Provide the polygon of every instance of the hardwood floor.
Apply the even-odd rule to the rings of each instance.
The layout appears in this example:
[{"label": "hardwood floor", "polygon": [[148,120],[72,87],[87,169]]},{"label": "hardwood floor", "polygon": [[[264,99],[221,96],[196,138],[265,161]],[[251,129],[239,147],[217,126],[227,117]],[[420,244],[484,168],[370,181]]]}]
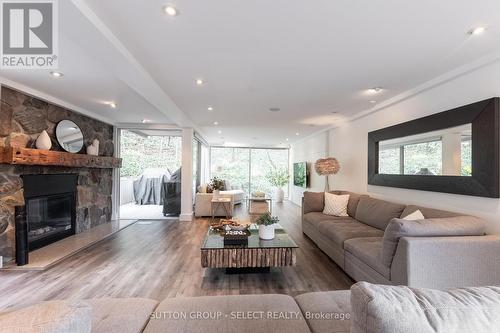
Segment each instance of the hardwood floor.
[{"label": "hardwood floor", "polygon": [[[280,222],[299,246],[297,254],[297,263],[295,267],[274,268],[268,274],[242,274],[226,275],[223,269],[202,269],[200,263],[200,246],[208,227],[210,219],[197,219],[193,222],[181,222],[174,220],[156,221],[142,221],[129,227],[109,238],[67,259],[46,271],[36,272],[0,272],[0,309],[31,304],[36,302],[57,299],[71,299],[113,297],[144,297],[160,300],[168,297],[214,295],[279,293],[295,296],[304,292],[349,289],[353,281],[310,240],[302,234],[300,219],[300,208],[289,202],[275,205],[274,213],[280,217]],[[244,207],[238,207],[236,214],[244,216],[246,211]]]}]

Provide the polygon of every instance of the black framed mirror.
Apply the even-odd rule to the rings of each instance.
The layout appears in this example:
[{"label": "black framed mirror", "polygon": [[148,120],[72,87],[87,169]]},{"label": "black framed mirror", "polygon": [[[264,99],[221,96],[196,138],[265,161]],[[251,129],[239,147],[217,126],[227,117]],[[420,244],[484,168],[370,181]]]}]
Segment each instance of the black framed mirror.
[{"label": "black framed mirror", "polygon": [[68,152],[72,153],[76,153],[80,152],[83,148],[84,144],[84,139],[83,134],[81,130],[77,124],[70,120],[62,120],[57,124],[55,132],[56,134],[56,138],[61,148]]},{"label": "black framed mirror", "polygon": [[500,98],[492,98],[478,102],[368,133],[368,184],[373,185],[486,197],[499,198],[500,173],[499,166],[500,142],[499,127],[500,123],[499,112]]}]

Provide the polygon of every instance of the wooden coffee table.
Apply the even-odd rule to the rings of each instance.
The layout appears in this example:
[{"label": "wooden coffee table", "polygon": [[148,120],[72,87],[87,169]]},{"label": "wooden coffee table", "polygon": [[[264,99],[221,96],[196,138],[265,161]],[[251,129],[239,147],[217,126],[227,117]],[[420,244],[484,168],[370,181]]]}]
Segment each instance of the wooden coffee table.
[{"label": "wooden coffee table", "polygon": [[239,273],[268,271],[272,267],[294,266],[296,263],[296,251],[298,246],[290,237],[280,225],[275,231],[275,238],[272,240],[261,240],[258,234],[258,230],[256,226],[252,225],[250,229],[251,234],[248,239],[248,245],[244,246],[224,246],[224,241],[221,232],[215,230],[210,227],[201,248],[201,263],[202,267],[211,268],[226,268],[226,273]]}]

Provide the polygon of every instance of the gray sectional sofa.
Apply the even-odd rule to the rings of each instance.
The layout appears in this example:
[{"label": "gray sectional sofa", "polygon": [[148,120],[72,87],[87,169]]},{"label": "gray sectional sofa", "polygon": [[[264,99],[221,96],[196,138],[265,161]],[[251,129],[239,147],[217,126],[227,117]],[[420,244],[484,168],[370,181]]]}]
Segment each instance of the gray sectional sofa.
[{"label": "gray sectional sofa", "polygon": [[169,298],[159,303],[154,300],[134,298],[124,299],[99,299],[84,301],[57,301],[42,303],[10,313],[0,313],[0,333],[10,333],[14,332],[33,333],[47,332],[56,333],[210,333],[253,333],[257,332],[290,333],[437,333],[461,332],[487,333],[500,331],[500,287],[466,288],[448,291],[379,285],[361,282],[353,285],[352,290],[305,293],[294,298],[284,295],[246,295],[181,298]]},{"label": "gray sectional sofa", "polygon": [[[346,191],[331,191],[336,194],[349,194],[348,217],[337,217],[323,214],[324,202],[324,193],[304,192],[302,227],[305,234],[349,275],[356,281],[367,281],[372,283],[441,289],[468,286],[500,285],[500,235],[485,235],[485,221],[478,218],[457,213],[416,206],[393,203]],[[418,210],[424,215],[425,220],[411,221],[401,219]]]}]

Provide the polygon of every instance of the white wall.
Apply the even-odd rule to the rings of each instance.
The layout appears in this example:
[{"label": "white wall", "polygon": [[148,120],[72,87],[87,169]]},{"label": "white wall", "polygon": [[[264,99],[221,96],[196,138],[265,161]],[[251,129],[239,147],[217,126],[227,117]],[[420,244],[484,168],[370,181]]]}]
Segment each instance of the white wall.
[{"label": "white wall", "polygon": [[328,155],[329,147],[329,132],[324,132],[317,135],[292,145],[290,151],[290,163],[291,161],[290,170],[291,174],[290,191],[290,200],[296,204],[301,205],[301,200],[303,193],[306,189],[299,187],[293,185],[293,163],[298,162],[307,162],[310,173],[309,191],[324,191],[325,183],[325,177],[317,175],[314,170],[314,162],[318,159],[326,157]]},{"label": "white wall", "polygon": [[[498,60],[456,77],[442,83],[364,117],[343,124],[339,127],[329,131],[329,136],[322,133],[301,143],[294,145],[293,150],[297,149],[297,156],[304,156],[304,146],[309,142],[313,142],[320,147],[329,146],[329,155],[337,158],[341,165],[341,171],[333,177],[333,187],[337,189],[345,189],[368,194],[374,197],[409,204],[414,204],[466,213],[483,217],[489,221],[488,228],[490,232],[500,233],[500,199],[485,198],[423,191],[401,189],[388,187],[372,186],[367,184],[367,133],[371,131],[446,110],[463,105],[496,96],[500,96],[500,63]],[[330,141],[324,145],[320,142],[325,139]],[[309,157],[318,156],[313,154],[305,154]],[[322,147],[313,151],[324,151]],[[320,185],[314,188],[322,190]],[[294,198],[295,203],[301,199]]]}]

